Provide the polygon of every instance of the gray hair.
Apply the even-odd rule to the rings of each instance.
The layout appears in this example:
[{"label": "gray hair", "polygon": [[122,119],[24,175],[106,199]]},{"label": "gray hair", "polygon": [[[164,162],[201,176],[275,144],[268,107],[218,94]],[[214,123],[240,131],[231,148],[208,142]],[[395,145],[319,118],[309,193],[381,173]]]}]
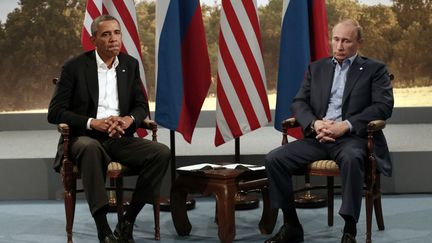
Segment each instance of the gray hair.
[{"label": "gray hair", "polygon": [[94,20],[91,25],[91,35],[94,36],[96,35],[98,29],[98,25],[102,22],[107,21],[114,20],[120,25],[119,21],[114,17],[110,15],[101,15],[94,19]]},{"label": "gray hair", "polygon": [[353,19],[346,19],[339,21],[335,26],[335,27],[340,24],[342,24],[351,25],[355,27],[357,31],[357,40],[362,40],[363,36],[363,28],[359,23],[359,22]]}]

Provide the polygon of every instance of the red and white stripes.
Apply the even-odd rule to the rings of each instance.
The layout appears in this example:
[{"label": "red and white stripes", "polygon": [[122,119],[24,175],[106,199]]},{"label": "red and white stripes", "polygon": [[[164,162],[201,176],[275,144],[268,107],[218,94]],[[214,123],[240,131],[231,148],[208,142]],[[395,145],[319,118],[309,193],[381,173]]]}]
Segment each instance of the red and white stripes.
[{"label": "red and white stripes", "polygon": [[94,46],[90,43],[91,29],[91,24],[95,18],[103,14],[108,14],[113,16],[119,21],[122,32],[122,40],[123,42],[122,51],[132,56],[137,59],[140,65],[140,75],[143,85],[146,97],[147,91],[145,75],[142,60],[141,47],[138,32],[137,19],[136,17],[135,4],[133,0],[87,0],[87,3],[81,42],[84,49],[89,50],[94,49]]},{"label": "red and white stripes", "polygon": [[266,81],[261,46],[261,39],[259,23],[257,12],[256,1],[248,0],[222,0],[222,8],[220,20],[220,24],[221,28],[219,38],[218,68],[216,117],[217,123],[216,127],[215,144],[217,146],[258,128],[270,122],[271,118],[267,95]]}]

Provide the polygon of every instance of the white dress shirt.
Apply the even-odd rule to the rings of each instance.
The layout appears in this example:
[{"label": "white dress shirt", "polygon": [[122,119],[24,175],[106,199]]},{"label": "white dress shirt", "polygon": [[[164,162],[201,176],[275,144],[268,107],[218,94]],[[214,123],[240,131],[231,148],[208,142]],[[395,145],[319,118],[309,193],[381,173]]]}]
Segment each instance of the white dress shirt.
[{"label": "white dress shirt", "polygon": [[[96,118],[99,119],[105,118],[111,116],[117,116],[120,114],[119,109],[118,91],[117,86],[116,68],[120,62],[116,56],[112,65],[109,69],[95,49],[96,63],[97,63],[98,81],[99,94],[98,101],[97,113]],[[90,124],[93,118],[89,118],[87,125],[87,129],[91,129]]]}]

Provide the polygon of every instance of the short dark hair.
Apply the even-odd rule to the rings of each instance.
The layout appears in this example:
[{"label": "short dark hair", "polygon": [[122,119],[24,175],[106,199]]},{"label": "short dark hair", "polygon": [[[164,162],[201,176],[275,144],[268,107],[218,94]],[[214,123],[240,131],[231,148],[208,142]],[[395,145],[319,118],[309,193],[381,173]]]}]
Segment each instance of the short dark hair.
[{"label": "short dark hair", "polygon": [[363,36],[363,28],[359,23],[359,22],[353,19],[345,19],[340,21],[334,26],[336,26],[340,24],[347,24],[351,25],[355,27],[357,31],[357,40],[362,40]]},{"label": "short dark hair", "polygon": [[101,15],[94,19],[94,20],[91,25],[91,35],[94,36],[96,35],[98,29],[98,25],[102,22],[107,21],[114,20],[120,25],[119,21],[114,17],[110,15]]}]

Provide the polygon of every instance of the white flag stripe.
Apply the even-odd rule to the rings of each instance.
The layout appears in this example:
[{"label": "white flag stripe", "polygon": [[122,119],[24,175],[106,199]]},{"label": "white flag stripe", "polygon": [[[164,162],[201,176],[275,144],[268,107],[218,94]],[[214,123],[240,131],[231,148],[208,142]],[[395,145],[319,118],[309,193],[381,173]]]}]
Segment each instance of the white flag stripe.
[{"label": "white flag stripe", "polygon": [[85,29],[86,29],[90,36],[91,36],[91,24],[93,21],[93,20],[88,12],[88,11],[85,12],[84,25]]},{"label": "white flag stripe", "polygon": [[[228,100],[230,106],[241,129],[250,129],[249,123],[246,115],[244,111],[241,103],[228,74],[226,69],[225,64],[222,60],[221,62],[218,62],[218,73],[221,84],[224,91]],[[219,53],[218,59],[222,59],[220,52]]]},{"label": "white flag stripe", "polygon": [[217,101],[216,114],[216,124],[224,141],[228,141],[234,138],[233,137],[233,136],[224,116],[220,106],[219,101]]},{"label": "white flag stripe", "polygon": [[261,102],[261,100],[254,82],[245,60],[237,43],[233,33],[229,25],[225,15],[221,15],[221,30],[224,36],[227,45],[241,78],[240,80],[243,84],[245,88],[248,96],[258,120],[264,119],[267,120],[264,106]]},{"label": "white flag stripe", "polygon": [[134,1],[124,1],[126,8],[127,6],[128,11],[130,14],[134,23],[136,30],[138,30],[138,25],[137,16],[136,14],[132,14],[130,13],[135,13],[135,5]]},{"label": "white flag stripe", "polygon": [[247,12],[246,12],[244,7],[242,1],[234,1],[236,2],[232,2],[234,10],[235,10],[236,14],[241,26],[244,34],[248,43],[249,47],[252,51],[252,53],[259,69],[261,76],[262,80],[266,86],[266,82],[264,65],[260,46],[253,27],[252,24],[249,19]]}]

